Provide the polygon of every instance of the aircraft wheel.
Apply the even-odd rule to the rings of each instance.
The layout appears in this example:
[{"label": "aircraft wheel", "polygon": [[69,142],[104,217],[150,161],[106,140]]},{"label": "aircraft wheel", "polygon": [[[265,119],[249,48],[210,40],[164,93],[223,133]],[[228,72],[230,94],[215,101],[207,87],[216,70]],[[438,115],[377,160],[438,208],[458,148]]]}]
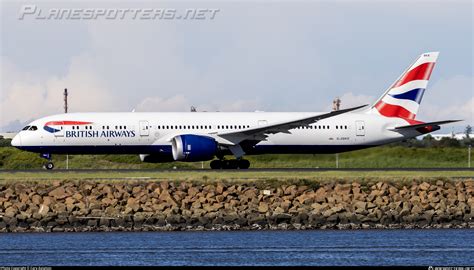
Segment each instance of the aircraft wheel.
[{"label": "aircraft wheel", "polygon": [[52,170],[54,167],[54,163],[52,162],[48,162],[44,165],[45,169],[50,170]]},{"label": "aircraft wheel", "polygon": [[248,160],[242,159],[240,160],[238,160],[238,168],[243,169],[248,169],[250,166],[250,162]]},{"label": "aircraft wheel", "polygon": [[237,169],[239,165],[239,164],[238,160],[232,159],[234,160],[224,160],[223,163],[222,168],[225,169]]},{"label": "aircraft wheel", "polygon": [[212,161],[211,161],[210,165],[211,169],[222,169],[222,165],[223,165],[221,161],[222,160],[214,160]]}]

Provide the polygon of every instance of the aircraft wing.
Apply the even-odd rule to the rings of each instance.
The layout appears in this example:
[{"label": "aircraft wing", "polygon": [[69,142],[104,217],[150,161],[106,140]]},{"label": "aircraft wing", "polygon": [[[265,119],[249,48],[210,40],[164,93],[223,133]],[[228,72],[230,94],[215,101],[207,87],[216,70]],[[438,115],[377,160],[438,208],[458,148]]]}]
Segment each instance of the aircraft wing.
[{"label": "aircraft wing", "polygon": [[435,126],[445,124],[462,121],[463,120],[443,120],[445,121],[440,121],[423,123],[411,125],[400,126],[390,129],[393,130],[402,130],[415,129],[427,127],[431,126]]},{"label": "aircraft wing", "polygon": [[299,119],[296,119],[288,121],[276,122],[254,127],[228,132],[214,134],[221,139],[217,139],[219,143],[225,145],[236,145],[243,141],[247,140],[256,141],[261,141],[266,139],[269,134],[282,133],[290,133],[289,129],[290,130],[300,126],[305,126],[316,122],[320,120],[332,117],[352,111],[365,107],[366,105],[340,110]]}]

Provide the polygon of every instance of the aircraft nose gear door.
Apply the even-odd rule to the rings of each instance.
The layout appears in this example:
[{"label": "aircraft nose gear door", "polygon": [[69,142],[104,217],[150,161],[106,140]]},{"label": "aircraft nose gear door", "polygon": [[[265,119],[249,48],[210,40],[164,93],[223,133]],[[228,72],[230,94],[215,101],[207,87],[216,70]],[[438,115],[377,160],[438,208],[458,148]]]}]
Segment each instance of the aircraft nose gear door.
[{"label": "aircraft nose gear door", "polygon": [[363,121],[356,121],[356,136],[365,136],[365,122]]},{"label": "aircraft nose gear door", "polygon": [[148,121],[139,121],[140,135],[141,136],[149,136],[149,126]]}]

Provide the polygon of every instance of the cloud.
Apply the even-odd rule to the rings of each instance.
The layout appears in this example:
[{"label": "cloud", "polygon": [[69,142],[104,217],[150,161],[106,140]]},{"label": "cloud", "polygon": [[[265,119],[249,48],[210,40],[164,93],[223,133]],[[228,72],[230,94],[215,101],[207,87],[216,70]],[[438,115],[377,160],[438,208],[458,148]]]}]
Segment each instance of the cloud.
[{"label": "cloud", "polygon": [[219,102],[213,101],[201,104],[192,102],[183,95],[179,94],[168,98],[156,97],[148,97],[142,100],[136,107],[136,111],[157,112],[189,112],[192,105],[199,111],[224,111],[228,112],[237,111],[254,111],[261,107],[259,100],[245,100],[225,101]]},{"label": "cloud", "polygon": [[123,7],[127,8],[152,7],[190,8],[197,7],[219,8],[220,12],[214,21],[135,21],[131,20],[57,21],[21,21],[16,18],[20,3],[9,2],[2,11],[2,18],[5,26],[2,30],[2,56],[2,75],[0,97],[0,129],[16,120],[22,122],[45,115],[62,112],[62,91],[66,86],[70,91],[70,111],[129,111],[133,109],[145,111],[188,111],[193,104],[201,111],[312,111],[331,110],[331,100],[340,95],[344,108],[373,102],[394,79],[419,52],[434,49],[442,51],[441,62],[433,74],[433,87],[427,90],[420,112],[420,118],[432,119],[473,116],[468,102],[472,97],[472,1],[450,3],[436,2],[432,5],[413,3],[386,2],[382,3],[333,1],[299,2],[198,2],[111,2],[92,3],[40,3],[41,7]]},{"label": "cloud", "polygon": [[451,119],[461,119],[466,120],[460,125],[474,124],[474,81],[473,77],[458,75],[447,78],[442,78],[432,85],[432,87],[428,86],[423,98],[417,118],[428,121]]},{"label": "cloud", "polygon": [[63,112],[63,92],[64,88],[69,88],[69,112],[82,111],[103,111],[112,110],[115,106],[114,97],[105,84],[96,74],[92,73],[88,67],[90,59],[86,56],[72,58],[69,68],[65,76],[59,77],[54,75],[38,77],[39,76],[32,76],[28,73],[19,71],[14,65],[6,65],[2,71],[3,75],[10,75],[16,79],[7,81],[2,87],[2,97],[0,101],[0,112],[1,118],[0,124],[2,129],[18,122],[23,123],[32,119]]},{"label": "cloud", "polygon": [[191,106],[189,101],[182,95],[177,95],[169,98],[153,97],[148,97],[141,101],[136,107],[136,111],[155,112],[162,112],[185,111],[189,111]]}]

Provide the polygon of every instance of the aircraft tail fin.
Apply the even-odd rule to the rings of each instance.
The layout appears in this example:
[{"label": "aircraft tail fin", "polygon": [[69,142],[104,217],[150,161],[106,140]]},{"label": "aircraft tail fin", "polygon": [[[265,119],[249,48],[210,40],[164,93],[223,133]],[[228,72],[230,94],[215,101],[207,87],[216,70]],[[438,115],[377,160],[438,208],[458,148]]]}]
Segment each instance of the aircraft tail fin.
[{"label": "aircraft tail fin", "polygon": [[402,74],[370,108],[370,112],[374,112],[386,117],[396,117],[411,120],[415,119],[417,113],[431,74],[437,60],[439,52],[428,52],[420,55],[413,64],[408,67]]}]

